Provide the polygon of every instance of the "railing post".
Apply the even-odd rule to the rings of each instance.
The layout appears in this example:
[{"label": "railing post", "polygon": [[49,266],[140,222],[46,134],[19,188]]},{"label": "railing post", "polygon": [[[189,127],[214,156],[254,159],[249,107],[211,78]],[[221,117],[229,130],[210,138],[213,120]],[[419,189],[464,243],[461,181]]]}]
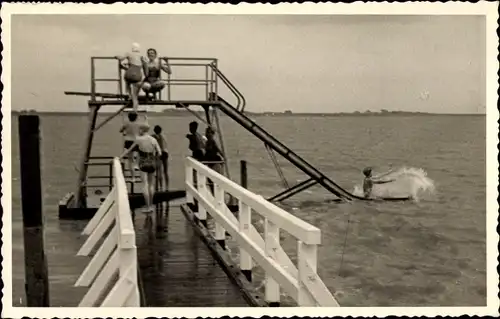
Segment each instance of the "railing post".
[{"label": "railing post", "polygon": [[170,101],[171,99],[171,82],[172,78],[171,73],[167,73],[167,100]]},{"label": "railing post", "polygon": [[120,61],[117,61],[118,73],[118,93],[121,95],[123,95],[123,86],[122,69]]},{"label": "railing post", "polygon": [[[215,206],[218,212],[220,212],[224,215],[224,204],[225,206],[224,197],[224,190],[217,184],[213,181],[214,185],[215,201]],[[215,222],[215,237],[216,241],[220,244],[221,247],[225,249],[225,229],[219,223]]]},{"label": "railing post", "polygon": [[[194,188],[193,181],[193,169],[189,161],[189,159],[186,160],[185,173],[185,181],[186,185],[193,186]],[[186,200],[187,204],[194,204],[194,199],[192,195],[188,190],[186,193]]]},{"label": "railing post", "polygon": [[[240,233],[251,238],[250,232],[251,222],[251,207],[246,204],[239,199],[239,229]],[[240,246],[240,268],[243,274],[244,274],[248,281],[252,282],[252,260],[251,255],[247,252]]]},{"label": "railing post", "polygon": [[312,268],[312,272],[316,272],[317,268],[317,245],[306,244],[298,240],[298,281],[299,285],[298,296],[298,306],[316,306],[316,302],[313,297],[309,292],[304,283],[307,281],[314,280],[314,278],[308,278],[308,268]]},{"label": "railing post", "polygon": [[209,98],[209,69],[208,65],[205,65],[205,94],[205,98],[208,102]]},{"label": "railing post", "polygon": [[95,61],[94,57],[91,57],[91,101],[96,101],[96,97],[95,95],[96,91],[95,74]]},{"label": "railing post", "polygon": [[[265,221],[265,247],[266,255],[276,261],[277,261],[276,254],[278,248],[279,242],[279,227],[267,219]],[[266,272],[265,277],[266,286],[265,287],[265,297],[270,307],[279,307],[280,303],[280,288],[277,282]]]},{"label": "railing post", "polygon": [[[215,95],[217,98],[218,94],[218,77],[216,72],[214,72],[214,87]],[[218,71],[218,63],[217,59],[214,59],[214,66]]]},{"label": "railing post", "polygon": [[[203,174],[198,174],[198,190],[202,197],[207,198],[207,179],[205,175]],[[207,214],[206,209],[202,206],[204,205],[199,205],[198,210],[198,215],[197,217],[200,221],[206,228],[207,225]]]},{"label": "railing post", "polygon": [[140,307],[140,298],[138,289],[137,272],[137,251],[136,247],[128,248],[122,247],[121,242],[121,234],[118,229],[118,242],[119,266],[119,274],[120,278],[121,278],[127,275],[130,277],[126,279],[133,285],[133,289],[130,293],[123,306],[132,307]]}]

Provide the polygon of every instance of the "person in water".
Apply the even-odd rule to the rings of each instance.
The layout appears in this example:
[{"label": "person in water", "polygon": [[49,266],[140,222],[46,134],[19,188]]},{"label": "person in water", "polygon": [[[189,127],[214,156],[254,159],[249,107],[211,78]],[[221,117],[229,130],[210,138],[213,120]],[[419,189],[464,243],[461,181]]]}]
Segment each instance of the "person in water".
[{"label": "person in water", "polygon": [[164,179],[166,188],[168,189],[168,159],[169,155],[168,152],[166,139],[162,133],[162,129],[161,126],[157,125],[154,128],[154,132],[153,136],[159,144],[161,151],[160,159],[161,161]]},{"label": "person in water", "polygon": [[[137,121],[138,117],[137,113],[131,111],[128,115],[128,121],[121,127],[120,131],[124,136],[124,149],[130,149],[138,136],[140,135],[140,129],[148,124],[144,123],[140,123]],[[131,153],[128,157],[129,170],[131,173],[132,178],[132,182],[135,182],[135,166],[136,168],[135,159],[137,150],[135,148],[131,148]]]},{"label": "person in water", "polygon": [[203,161],[204,157],[205,142],[202,136],[197,132],[198,126],[198,122],[194,121],[189,124],[189,128],[190,134],[185,135],[189,141],[189,148],[192,152],[192,157],[199,161]]},{"label": "person in water", "polygon": [[145,68],[144,64],[145,62],[140,52],[140,47],[138,43],[133,43],[131,51],[126,53],[122,56],[115,56],[121,62],[127,60],[128,64],[128,68],[126,70],[124,75],[124,79],[126,83],[126,88],[127,92],[131,98],[134,111],[137,112],[138,106],[138,95],[144,79],[143,72]]},{"label": "person in water", "polygon": [[213,128],[207,126],[205,135],[207,139],[205,146],[205,152],[204,161],[207,162],[207,166],[211,168],[220,174],[222,171],[222,162],[224,161],[223,154],[219,148],[215,139],[215,132]]},{"label": "person in water", "polygon": [[375,184],[384,184],[389,183],[394,181],[393,179],[387,180],[382,180],[380,179],[384,177],[393,171],[391,170],[390,170],[386,173],[375,176],[372,175],[372,167],[368,167],[362,170],[365,177],[363,183],[363,192],[365,197],[367,198],[371,197],[374,183]]},{"label": "person in water", "polygon": [[144,71],[145,73],[145,79],[142,88],[148,98],[152,95],[153,96],[164,88],[166,84],[166,82],[160,79],[161,72],[162,70],[168,74],[171,74],[171,70],[167,59],[159,58],[156,49],[150,48],[147,52],[147,57],[145,61]]},{"label": "person in water", "polygon": [[141,172],[144,185],[143,193],[146,201],[147,213],[151,213],[154,211],[153,200],[155,192],[155,175],[157,160],[162,151],[158,143],[155,138],[148,134],[149,126],[143,126],[140,130],[140,134],[130,148],[125,151],[120,157],[121,158],[128,154],[136,147],[139,154],[139,168]]}]

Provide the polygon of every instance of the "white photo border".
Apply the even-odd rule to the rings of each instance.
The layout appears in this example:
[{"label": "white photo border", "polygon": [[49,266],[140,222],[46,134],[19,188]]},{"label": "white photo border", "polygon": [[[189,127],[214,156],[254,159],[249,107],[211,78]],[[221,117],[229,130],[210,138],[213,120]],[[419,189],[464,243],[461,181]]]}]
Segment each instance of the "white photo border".
[{"label": "white photo border", "polygon": [[[407,316],[426,316],[497,315],[500,304],[498,296],[498,279],[497,264],[499,236],[496,230],[498,209],[498,125],[499,113],[497,108],[498,94],[498,37],[496,33],[498,16],[498,3],[492,2],[466,3],[460,2],[438,3],[412,2],[400,3],[358,2],[350,4],[310,3],[299,4],[282,3],[277,5],[263,4],[125,4],[84,4],[66,3],[60,4],[38,3],[4,3],[1,10],[3,55],[1,80],[4,86],[2,101],[2,169],[2,185],[3,193],[1,204],[3,208],[2,249],[3,310],[2,317],[19,318],[24,316],[33,317],[66,317],[73,312],[79,317],[186,317],[190,318],[231,316],[258,317],[265,315],[285,317],[298,316],[371,316],[383,317],[388,315]],[[487,193],[487,307],[394,307],[284,308],[190,308],[42,308],[12,307],[12,245],[11,216],[12,208],[11,141],[10,137],[11,127],[11,41],[10,24],[12,14],[118,14],[284,14],[348,14],[363,15],[370,14],[401,15],[486,15],[486,27],[487,107],[487,135],[486,139]]]}]

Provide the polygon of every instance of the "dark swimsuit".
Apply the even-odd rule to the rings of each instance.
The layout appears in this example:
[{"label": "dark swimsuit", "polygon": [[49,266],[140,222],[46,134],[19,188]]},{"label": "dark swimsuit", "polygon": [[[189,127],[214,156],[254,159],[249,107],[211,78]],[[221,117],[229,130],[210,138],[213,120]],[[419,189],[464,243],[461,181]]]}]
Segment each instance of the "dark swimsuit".
[{"label": "dark swimsuit", "polygon": [[192,152],[192,157],[198,161],[202,161],[204,157],[204,154],[202,148],[201,150],[202,144],[201,138],[198,133],[194,133],[196,134],[188,134],[189,144],[189,148]]},{"label": "dark swimsuit", "polygon": [[139,155],[139,168],[142,172],[149,173],[154,173],[156,169],[156,159],[154,153],[139,151],[141,150],[138,151]]},{"label": "dark swimsuit", "polygon": [[163,83],[159,82],[159,81],[161,74],[161,69],[158,67],[153,63],[148,63],[147,67],[148,71],[146,78],[146,82],[150,83],[152,87],[148,90],[151,91],[156,91],[163,88]]},{"label": "dark swimsuit", "polygon": [[130,65],[130,66],[125,73],[124,78],[128,83],[137,83],[141,81],[142,79],[142,67],[140,66],[134,65]]},{"label": "dark swimsuit", "polygon": [[[129,140],[125,140],[124,143],[124,148],[127,149],[128,149],[133,145],[134,141]],[[138,150],[137,149],[137,145],[131,150],[132,151]]]},{"label": "dark swimsuit", "polygon": [[220,155],[219,154],[219,149],[215,141],[211,140],[207,140],[205,147],[205,155],[204,160],[206,161],[213,162],[222,161],[222,159]]}]

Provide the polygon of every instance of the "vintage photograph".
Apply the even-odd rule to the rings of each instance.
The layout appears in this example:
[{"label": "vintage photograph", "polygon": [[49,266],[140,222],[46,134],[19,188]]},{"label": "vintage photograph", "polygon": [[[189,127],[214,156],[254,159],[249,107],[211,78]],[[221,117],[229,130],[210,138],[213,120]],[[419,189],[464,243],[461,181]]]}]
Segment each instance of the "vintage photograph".
[{"label": "vintage photograph", "polygon": [[[260,11],[242,14],[238,11],[200,13],[176,12],[160,5],[148,12],[131,13],[127,5],[78,7],[45,5],[43,12],[27,4],[26,12],[2,11],[3,73],[2,128],[3,248],[4,315],[25,314],[32,307],[43,307],[47,312],[82,306],[96,316],[109,307],[134,307],[109,313],[113,316],[154,314],[146,309],[175,309],[176,316],[200,315],[200,306],[224,315],[250,315],[260,307],[260,313],[299,313],[291,307],[337,308],[322,313],[356,315],[362,306],[364,315],[376,315],[379,308],[387,314],[411,314],[412,309],[436,307],[433,314],[476,314],[498,314],[497,234],[496,230],[498,171],[496,90],[498,62],[488,60],[488,48],[497,50],[498,38],[488,38],[491,17],[484,13],[371,13],[300,12]],[[475,4],[496,14],[498,3]]]}]

